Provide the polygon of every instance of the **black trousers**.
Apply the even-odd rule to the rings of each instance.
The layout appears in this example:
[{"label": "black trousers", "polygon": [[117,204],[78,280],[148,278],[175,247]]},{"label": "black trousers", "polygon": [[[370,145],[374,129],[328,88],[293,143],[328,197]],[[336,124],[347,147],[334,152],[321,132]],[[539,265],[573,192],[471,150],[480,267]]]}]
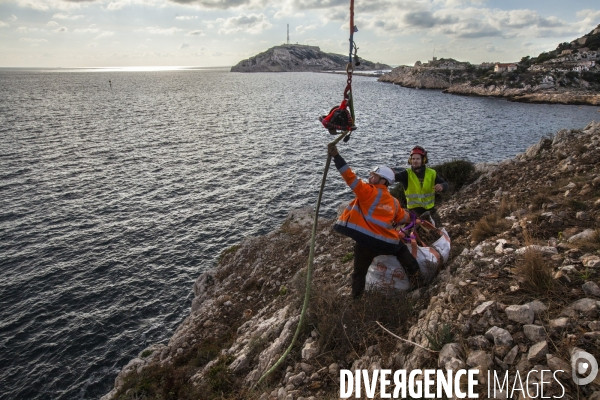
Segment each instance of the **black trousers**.
[{"label": "black trousers", "polygon": [[436,227],[439,228],[441,227],[441,219],[435,208],[435,207],[428,210],[424,208],[420,207],[415,208],[409,210],[414,211],[419,217],[424,213],[428,211],[429,211],[430,215],[434,222]]},{"label": "black trousers", "polygon": [[[382,253],[374,252],[368,248],[357,243],[355,243],[354,250],[354,270],[352,276],[352,296],[355,298],[359,298],[362,294],[365,288],[366,280],[366,276],[370,265],[375,257],[384,254]],[[419,271],[419,266],[415,258],[414,258],[405,244],[401,242],[400,245],[400,249],[395,255],[396,257],[403,267],[407,274],[413,275]]]}]

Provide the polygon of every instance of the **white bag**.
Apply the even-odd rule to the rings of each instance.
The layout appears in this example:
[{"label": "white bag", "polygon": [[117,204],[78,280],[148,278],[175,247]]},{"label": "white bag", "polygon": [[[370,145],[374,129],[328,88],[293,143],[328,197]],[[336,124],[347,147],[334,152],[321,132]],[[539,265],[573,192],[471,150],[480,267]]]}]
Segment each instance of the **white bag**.
[{"label": "white bag", "polygon": [[366,279],[366,284],[367,288],[373,286],[384,289],[392,289],[406,291],[410,288],[410,283],[404,269],[398,260],[394,255],[382,255],[374,258],[373,262],[369,267]]},{"label": "white bag", "polygon": [[[439,267],[449,260],[451,242],[447,232],[444,228],[436,230],[442,235],[430,246],[418,246],[415,241],[407,245],[413,256],[417,260],[420,270],[419,275],[421,281],[428,282],[435,277]],[[375,257],[368,270],[365,284],[386,289],[392,289],[405,291],[410,289],[410,283],[404,269],[398,260],[394,255],[384,255]],[[432,225],[424,223],[427,227],[435,229]]]},{"label": "white bag", "polygon": [[443,228],[438,230],[441,235],[431,246],[419,246],[414,242],[409,245],[411,252],[418,262],[420,269],[420,279],[425,282],[428,282],[435,277],[438,269],[440,267],[449,259],[451,244],[447,231]]}]

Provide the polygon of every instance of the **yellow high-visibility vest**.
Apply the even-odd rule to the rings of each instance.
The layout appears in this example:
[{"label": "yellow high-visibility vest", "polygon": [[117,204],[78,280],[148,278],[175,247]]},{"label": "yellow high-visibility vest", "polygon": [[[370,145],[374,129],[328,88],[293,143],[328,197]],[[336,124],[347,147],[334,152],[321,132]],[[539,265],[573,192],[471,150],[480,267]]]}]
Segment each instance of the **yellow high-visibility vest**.
[{"label": "yellow high-visibility vest", "polygon": [[405,193],[407,201],[407,208],[410,209],[419,208],[430,209],[435,206],[435,188],[434,190],[436,175],[436,171],[430,168],[426,168],[422,185],[415,173],[410,169],[407,170],[408,176],[408,188],[405,189]]}]

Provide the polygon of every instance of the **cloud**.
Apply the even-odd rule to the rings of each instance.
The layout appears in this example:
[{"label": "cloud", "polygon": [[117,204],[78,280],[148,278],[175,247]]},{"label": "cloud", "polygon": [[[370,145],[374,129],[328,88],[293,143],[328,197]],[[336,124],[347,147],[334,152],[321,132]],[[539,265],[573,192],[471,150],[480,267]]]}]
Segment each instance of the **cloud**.
[{"label": "cloud", "polygon": [[40,44],[48,42],[46,39],[42,39],[26,38],[20,38],[19,41],[29,43],[31,47],[38,47]]},{"label": "cloud", "polygon": [[155,35],[172,35],[180,31],[182,31],[183,30],[175,27],[169,28],[149,27],[145,27],[147,28],[135,30],[137,31],[135,32],[144,32]]},{"label": "cloud", "polygon": [[100,45],[99,44],[95,42],[91,42],[87,44],[83,47],[88,48],[96,48]]},{"label": "cloud", "polygon": [[183,43],[177,48],[182,49],[189,48],[190,46],[190,45],[186,43]]},{"label": "cloud", "polygon": [[313,25],[306,26],[300,25],[295,28],[295,30],[296,32],[301,34],[307,32],[305,31],[313,30],[317,28],[317,26],[313,24]]},{"label": "cloud", "polygon": [[186,36],[204,36],[204,33],[200,30],[194,30],[187,33]]},{"label": "cloud", "polygon": [[298,9],[304,10],[311,9],[319,9],[330,8],[339,6],[344,5],[348,5],[348,0],[294,0],[294,7]]},{"label": "cloud", "polygon": [[250,0],[168,0],[177,4],[188,5],[194,5],[199,6],[204,8],[219,9],[226,9],[238,7],[250,3]]},{"label": "cloud", "polygon": [[110,37],[114,35],[114,32],[110,31],[104,31],[95,37],[95,40],[103,38]]},{"label": "cloud", "polygon": [[437,17],[432,13],[428,11],[414,11],[406,13],[403,17],[403,21],[406,25],[411,26],[425,28],[430,28],[435,26],[452,24],[459,22],[458,18],[449,15],[442,17]]},{"label": "cloud", "polygon": [[93,3],[98,0],[16,0],[18,6],[24,8],[29,8],[41,11],[47,11],[51,9],[66,10],[80,9],[84,6],[89,5]]},{"label": "cloud", "polygon": [[66,32],[69,30],[65,27],[60,27],[58,28],[53,30],[53,32],[57,33]]},{"label": "cloud", "polygon": [[56,22],[54,21],[50,21],[45,25],[49,27],[55,27],[60,25]]},{"label": "cloud", "polygon": [[2,21],[0,21],[0,28],[7,27],[11,26],[10,25]]},{"label": "cloud", "polygon": [[66,20],[75,20],[85,17],[82,15],[72,15],[61,13],[57,13],[52,16],[53,19]]},{"label": "cloud", "polygon": [[220,34],[232,34],[242,32],[253,34],[257,34],[272,27],[272,25],[264,14],[242,14],[239,16],[226,19],[220,18],[214,21],[207,21],[209,28],[219,27],[218,32]]},{"label": "cloud", "polygon": [[116,11],[122,9],[126,4],[123,2],[112,2],[108,4],[106,8],[110,11]]},{"label": "cloud", "polygon": [[40,29],[34,28],[30,28],[23,26],[20,27],[16,29],[18,30],[15,30],[19,33],[22,33],[35,32],[39,30]]},{"label": "cloud", "polygon": [[14,22],[18,20],[18,18],[13,14],[12,13],[11,17],[8,18],[9,21]]},{"label": "cloud", "polygon": [[76,29],[72,32],[77,33],[97,33],[101,30],[96,27],[96,24],[93,24],[88,27],[89,28]]},{"label": "cloud", "polygon": [[191,20],[199,18],[196,16],[176,16],[175,20]]}]

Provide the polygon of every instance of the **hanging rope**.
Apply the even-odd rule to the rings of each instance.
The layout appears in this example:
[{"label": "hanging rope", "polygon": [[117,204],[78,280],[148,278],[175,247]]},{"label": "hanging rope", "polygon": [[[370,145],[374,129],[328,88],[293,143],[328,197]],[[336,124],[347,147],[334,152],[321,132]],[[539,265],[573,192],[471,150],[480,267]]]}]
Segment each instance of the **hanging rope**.
[{"label": "hanging rope", "polygon": [[[326,180],[332,157],[328,155],[323,175],[316,205],[311,236],[309,256],[306,281],[306,287],[303,305],[298,324],[294,335],[290,344],[286,350],[272,367],[263,374],[255,386],[261,384],[267,376],[269,376],[286,358],[294,346],[299,335],[304,322],[309,301],[312,282],[316,233],[318,222],[319,211]],[[353,67],[352,66],[352,51],[355,46],[353,40],[353,34],[356,29],[354,25],[354,0],[350,0],[350,47],[349,62],[346,69],[348,76],[347,85],[344,91],[344,99],[348,98],[348,103],[353,122],[354,120],[354,110],[352,100],[352,92],[351,87]],[[340,134],[331,144],[336,144],[341,140],[346,138],[352,129],[347,129]]]}]

